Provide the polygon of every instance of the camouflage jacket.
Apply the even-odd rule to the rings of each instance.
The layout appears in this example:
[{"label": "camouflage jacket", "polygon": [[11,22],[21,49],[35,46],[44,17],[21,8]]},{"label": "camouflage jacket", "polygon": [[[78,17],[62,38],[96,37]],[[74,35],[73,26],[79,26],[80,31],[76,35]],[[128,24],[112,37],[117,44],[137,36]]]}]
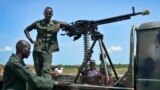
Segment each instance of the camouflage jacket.
[{"label": "camouflage jacket", "polygon": [[[47,24],[44,20],[43,18],[42,20],[40,20],[36,21],[30,25],[26,28],[29,32],[30,31],[34,29],[37,30],[37,34],[36,41],[40,42],[39,43],[39,45],[35,46],[34,45],[34,50],[41,52],[50,53],[52,53],[60,50],[59,49],[57,38],[57,33],[56,28],[57,30],[57,24],[59,24],[59,22],[54,20],[51,20],[49,24]],[[55,33],[54,31],[55,29]]]},{"label": "camouflage jacket", "polygon": [[33,73],[29,71],[28,70],[24,62],[21,60],[20,59],[17,55],[13,54],[12,54],[9,60],[5,66],[4,71],[3,82],[3,86],[2,90],[27,90],[27,83],[37,90],[37,89],[40,90],[52,90],[54,83],[54,81],[50,79],[39,77],[37,76]]}]

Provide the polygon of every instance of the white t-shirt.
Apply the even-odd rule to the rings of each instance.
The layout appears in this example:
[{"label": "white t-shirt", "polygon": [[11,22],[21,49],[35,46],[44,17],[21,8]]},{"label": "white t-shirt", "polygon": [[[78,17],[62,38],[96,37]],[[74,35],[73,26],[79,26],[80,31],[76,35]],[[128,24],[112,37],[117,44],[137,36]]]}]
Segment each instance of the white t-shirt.
[{"label": "white t-shirt", "polygon": [[55,68],[54,72],[56,73],[55,76],[58,76],[62,74],[63,70],[63,68],[57,69],[59,68]]}]

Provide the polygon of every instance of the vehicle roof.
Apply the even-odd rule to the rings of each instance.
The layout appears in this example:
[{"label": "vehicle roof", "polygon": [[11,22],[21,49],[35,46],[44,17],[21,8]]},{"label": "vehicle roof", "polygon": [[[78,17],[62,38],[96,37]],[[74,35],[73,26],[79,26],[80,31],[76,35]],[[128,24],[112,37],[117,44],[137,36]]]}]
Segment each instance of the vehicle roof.
[{"label": "vehicle roof", "polygon": [[144,23],[139,26],[138,30],[151,29],[155,28],[153,29],[160,28],[160,21],[156,21],[158,22],[150,22]]}]

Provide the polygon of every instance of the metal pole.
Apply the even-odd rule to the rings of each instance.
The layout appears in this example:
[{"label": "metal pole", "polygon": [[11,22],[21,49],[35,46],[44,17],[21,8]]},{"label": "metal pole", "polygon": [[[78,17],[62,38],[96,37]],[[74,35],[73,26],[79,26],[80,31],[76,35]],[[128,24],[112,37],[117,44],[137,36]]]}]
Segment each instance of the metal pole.
[{"label": "metal pole", "polygon": [[99,41],[100,51],[102,56],[102,60],[104,61],[102,61],[105,69],[105,75],[106,77],[105,80],[106,85],[108,81],[109,83],[109,78],[107,66],[106,67],[107,64],[105,60],[104,59],[103,49],[101,39],[97,41]]},{"label": "metal pole", "polygon": [[119,79],[115,69],[112,63],[111,59],[105,46],[103,41],[102,40],[102,45],[106,54],[110,64],[112,68],[114,73],[117,80]]}]

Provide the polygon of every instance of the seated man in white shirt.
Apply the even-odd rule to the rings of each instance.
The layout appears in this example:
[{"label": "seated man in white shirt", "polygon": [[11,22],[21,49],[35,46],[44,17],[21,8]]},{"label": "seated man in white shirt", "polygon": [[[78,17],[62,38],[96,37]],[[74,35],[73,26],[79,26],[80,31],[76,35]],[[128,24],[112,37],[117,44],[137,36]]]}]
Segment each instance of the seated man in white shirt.
[{"label": "seated man in white shirt", "polygon": [[57,80],[58,77],[62,74],[63,70],[63,66],[61,64],[57,66],[54,70],[53,74],[52,74],[55,80]]}]

